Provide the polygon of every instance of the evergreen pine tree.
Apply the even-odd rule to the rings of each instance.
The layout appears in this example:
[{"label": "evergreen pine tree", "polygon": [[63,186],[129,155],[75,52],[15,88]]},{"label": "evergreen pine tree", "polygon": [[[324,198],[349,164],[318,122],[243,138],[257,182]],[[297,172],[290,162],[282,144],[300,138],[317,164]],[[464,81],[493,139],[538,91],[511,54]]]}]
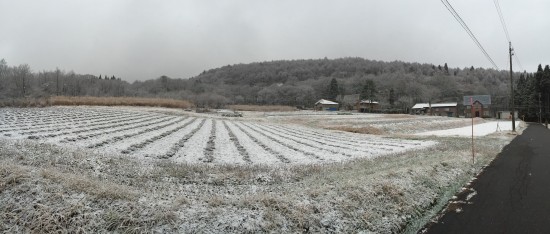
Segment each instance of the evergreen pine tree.
[{"label": "evergreen pine tree", "polygon": [[444,66],[445,74],[448,75],[449,75],[449,71],[447,63],[445,63]]},{"label": "evergreen pine tree", "polygon": [[395,95],[394,90],[392,87],[389,92],[389,100],[388,100],[391,106],[393,107],[396,99]]},{"label": "evergreen pine tree", "polygon": [[326,97],[329,101],[330,100],[334,101],[338,95],[339,91],[337,80],[334,78],[333,78],[330,83],[328,89]]},{"label": "evergreen pine tree", "polygon": [[360,93],[360,98],[361,100],[365,100],[368,99],[372,101],[376,93],[376,89],[374,81],[370,80],[366,80],[366,81]]}]

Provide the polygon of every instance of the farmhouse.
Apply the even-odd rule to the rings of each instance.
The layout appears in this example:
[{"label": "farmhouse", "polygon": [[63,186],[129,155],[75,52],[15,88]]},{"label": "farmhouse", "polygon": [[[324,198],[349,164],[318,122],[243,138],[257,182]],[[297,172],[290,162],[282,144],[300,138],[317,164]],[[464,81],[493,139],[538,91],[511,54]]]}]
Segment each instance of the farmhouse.
[{"label": "farmhouse", "polygon": [[356,105],[359,112],[369,112],[378,111],[380,110],[380,106],[379,102],[374,101],[370,100],[360,100],[362,101],[358,101]]},{"label": "farmhouse", "polygon": [[[467,118],[476,117],[484,117],[482,118],[492,117],[492,114],[490,110],[491,102],[491,96],[489,95],[476,95],[472,96],[465,96],[463,97],[464,113]],[[473,112],[472,110],[473,107]]]},{"label": "farmhouse", "polygon": [[339,106],[339,104],[335,102],[323,99],[321,99],[315,103],[315,110],[322,111],[322,110],[331,111],[337,111]]},{"label": "farmhouse", "polygon": [[431,115],[442,116],[453,117],[457,117],[458,115],[457,104],[458,103],[455,102],[451,103],[435,103],[430,105],[429,103],[418,103],[414,105],[411,109],[412,109],[412,114],[421,115],[427,115],[425,114]]}]

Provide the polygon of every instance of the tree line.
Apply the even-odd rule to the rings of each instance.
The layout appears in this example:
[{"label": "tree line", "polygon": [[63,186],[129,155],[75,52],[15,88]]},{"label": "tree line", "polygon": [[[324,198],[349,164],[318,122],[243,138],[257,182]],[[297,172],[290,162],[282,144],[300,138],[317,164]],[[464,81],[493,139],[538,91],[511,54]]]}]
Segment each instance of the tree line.
[{"label": "tree line", "polygon": [[536,73],[522,73],[517,80],[517,83],[515,91],[515,102],[519,116],[528,120],[533,121],[537,121],[541,120],[544,121],[550,117],[550,65],[545,65],[544,70],[540,64],[539,65]]}]

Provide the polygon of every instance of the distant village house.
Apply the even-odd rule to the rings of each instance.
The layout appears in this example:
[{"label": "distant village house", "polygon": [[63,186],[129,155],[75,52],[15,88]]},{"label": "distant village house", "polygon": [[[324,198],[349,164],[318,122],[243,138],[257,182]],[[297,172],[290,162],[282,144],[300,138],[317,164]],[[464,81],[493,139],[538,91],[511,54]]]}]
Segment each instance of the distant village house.
[{"label": "distant village house", "polygon": [[380,106],[379,102],[374,101],[370,100],[362,100],[358,102],[357,101],[356,107],[357,105],[357,110],[360,112],[376,112],[380,110]]},{"label": "distant village house", "polygon": [[315,103],[315,110],[322,111],[337,111],[339,107],[339,104],[329,100],[321,99]]}]

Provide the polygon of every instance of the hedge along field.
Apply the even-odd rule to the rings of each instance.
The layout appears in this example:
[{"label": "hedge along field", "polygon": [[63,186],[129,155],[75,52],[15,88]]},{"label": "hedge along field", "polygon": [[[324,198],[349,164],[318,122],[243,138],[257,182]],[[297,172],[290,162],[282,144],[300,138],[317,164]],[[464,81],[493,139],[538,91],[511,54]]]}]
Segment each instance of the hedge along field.
[{"label": "hedge along field", "polygon": [[100,107],[51,107],[47,108],[3,108],[0,114],[0,137],[11,139],[27,139],[59,145],[64,147],[83,148],[99,152],[121,154],[133,157],[168,160],[185,163],[238,164],[308,164],[338,162],[360,158],[373,158],[378,156],[398,153],[413,149],[428,147],[436,143],[431,141],[396,139],[303,127],[299,127],[295,125],[264,123],[228,118],[168,114],[148,111],[146,107],[140,109]]}]

